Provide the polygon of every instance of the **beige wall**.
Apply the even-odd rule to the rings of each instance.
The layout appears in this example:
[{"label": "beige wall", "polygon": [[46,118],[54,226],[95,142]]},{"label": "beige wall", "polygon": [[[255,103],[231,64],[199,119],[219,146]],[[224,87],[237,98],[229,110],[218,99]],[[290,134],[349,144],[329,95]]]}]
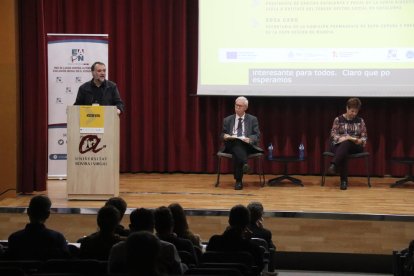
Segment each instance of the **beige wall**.
[{"label": "beige wall", "polygon": [[[0,194],[9,189],[15,189],[18,181],[18,170],[19,160],[18,156],[19,144],[19,82],[18,77],[19,73],[18,50],[18,17],[17,0],[0,0],[0,32],[1,36],[0,43],[0,104],[1,102],[0,114]],[[16,191],[11,191],[0,196],[0,198],[5,197],[14,196]]]}]

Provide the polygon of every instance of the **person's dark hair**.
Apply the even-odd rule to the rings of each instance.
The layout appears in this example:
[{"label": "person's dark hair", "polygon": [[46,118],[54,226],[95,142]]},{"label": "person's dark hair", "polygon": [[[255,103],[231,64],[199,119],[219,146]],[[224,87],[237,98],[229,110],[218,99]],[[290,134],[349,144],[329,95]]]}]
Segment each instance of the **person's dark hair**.
[{"label": "person's dark hair", "polygon": [[95,67],[97,64],[100,65],[104,65],[104,66],[106,65],[102,62],[99,61],[95,62],[94,62],[91,67],[91,71],[94,71]]},{"label": "person's dark hair", "polygon": [[259,202],[250,202],[247,207],[250,212],[250,219],[251,223],[255,223],[260,219],[262,218],[264,210],[263,205]]},{"label": "person's dark hair", "polygon": [[154,210],[155,226],[157,233],[164,233],[171,232],[173,228],[174,224],[173,216],[172,215],[171,210],[164,206],[162,206]]},{"label": "person's dark hair", "polygon": [[130,234],[127,239],[126,243],[127,253],[127,265],[128,275],[142,275],[148,276],[161,275],[157,268],[158,267],[157,262],[160,252],[161,245],[160,244],[160,240],[154,235],[146,231],[138,231]]},{"label": "person's dark hair", "polygon": [[168,206],[172,214],[174,221],[174,232],[179,236],[181,236],[189,232],[189,228],[184,209],[183,209],[181,205],[177,203],[173,203]]},{"label": "person's dark hair", "polygon": [[48,196],[40,195],[35,195],[30,201],[29,206],[27,212],[31,221],[42,221],[46,220],[49,216],[50,215],[51,201]]},{"label": "person's dark hair", "polygon": [[103,206],[98,212],[97,219],[97,223],[99,227],[101,232],[106,232],[106,233],[115,231],[116,226],[117,226],[119,221],[120,215],[119,211],[114,207],[112,206]]},{"label": "person's dark hair", "polygon": [[120,215],[120,220],[122,219],[125,213],[127,208],[127,204],[125,200],[123,198],[119,197],[112,197],[106,201],[105,206],[112,206],[116,208],[119,211]]},{"label": "person's dark hair", "polygon": [[154,220],[154,214],[152,210],[144,208],[138,208],[134,210],[133,210],[130,215],[130,227],[131,231],[146,231],[153,232],[155,223]]},{"label": "person's dark hair", "polygon": [[346,103],[347,108],[354,108],[358,110],[360,110],[360,109],[362,105],[362,104],[359,98],[350,98],[349,100],[348,98],[347,105]]},{"label": "person's dark hair", "polygon": [[234,227],[243,228],[247,226],[249,224],[250,220],[250,213],[249,211],[245,206],[241,205],[235,205],[230,211],[229,218],[229,222],[230,226]]}]

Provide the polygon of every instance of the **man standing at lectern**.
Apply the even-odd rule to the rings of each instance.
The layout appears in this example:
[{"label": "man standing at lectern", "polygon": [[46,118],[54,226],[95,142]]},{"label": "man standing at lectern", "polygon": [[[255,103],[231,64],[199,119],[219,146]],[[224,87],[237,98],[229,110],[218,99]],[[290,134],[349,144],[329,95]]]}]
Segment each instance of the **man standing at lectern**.
[{"label": "man standing at lectern", "polygon": [[98,61],[91,66],[91,70],[93,78],[92,80],[85,83],[80,86],[78,92],[76,100],[74,105],[90,105],[117,106],[117,110],[118,114],[122,113],[124,109],[124,105],[119,93],[116,83],[106,80],[106,67],[104,63]]},{"label": "man standing at lectern", "polygon": [[223,126],[222,137],[225,147],[224,152],[232,154],[234,167],[235,190],[241,190],[243,187],[242,178],[243,180],[243,173],[250,171],[247,162],[248,154],[263,152],[263,150],[257,147],[260,137],[259,123],[256,117],[245,112],[248,107],[248,102],[247,98],[241,96],[236,99],[235,104],[235,114],[226,117],[223,121]]}]

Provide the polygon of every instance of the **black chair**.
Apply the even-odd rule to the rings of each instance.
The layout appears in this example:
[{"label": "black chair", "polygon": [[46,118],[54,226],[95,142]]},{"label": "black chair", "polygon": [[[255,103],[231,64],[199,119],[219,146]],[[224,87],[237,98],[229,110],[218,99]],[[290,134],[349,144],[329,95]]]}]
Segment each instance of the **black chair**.
[{"label": "black chair", "polygon": [[41,267],[43,266],[44,262],[39,260],[1,260],[0,263],[0,268],[18,268],[22,270],[27,274],[32,274],[38,272]]},{"label": "black chair", "polygon": [[[48,273],[36,273],[29,275],[32,276],[85,276],[88,274],[78,273],[63,273],[59,272],[53,273],[54,272],[50,272]],[[99,276],[108,276],[105,274],[103,274]],[[124,275],[120,275],[123,276],[127,276],[126,274]]]},{"label": "black chair", "polygon": [[[264,154],[262,153],[254,153],[248,155],[248,159],[251,160],[251,159],[255,160],[255,162],[258,168],[259,180],[261,186],[264,187],[265,183],[265,179],[264,168],[263,164]],[[221,162],[222,158],[232,159],[232,154],[228,153],[221,151],[221,150],[217,152],[218,163],[217,168],[217,179],[215,184],[215,188],[219,186],[221,170]]]},{"label": "black chair", "polygon": [[81,274],[91,276],[96,276],[105,275],[107,271],[107,265],[108,267],[107,261],[101,261],[93,259],[50,259],[45,262],[40,272],[43,273],[66,273]]},{"label": "black chair", "polygon": [[[370,180],[370,176],[369,161],[370,153],[368,152],[360,152],[362,153],[350,154],[347,156],[348,160],[363,158],[365,161],[365,166],[366,170],[367,180],[368,187],[371,187]],[[329,166],[327,166],[327,160],[329,160],[334,157],[334,153],[329,151],[326,151],[322,153],[322,160],[321,173],[322,177],[321,186],[324,186],[327,172]]]},{"label": "black chair", "polygon": [[238,270],[243,275],[249,275],[251,269],[244,264],[242,263],[202,263],[196,268],[229,268]]},{"label": "black chair", "polygon": [[16,267],[0,267],[0,275],[15,276],[24,276],[28,275],[23,270],[23,269]]},{"label": "black chair", "polygon": [[181,251],[181,249],[178,253],[180,257],[182,262],[188,266],[190,268],[195,267],[197,266],[197,262],[194,257],[193,255],[186,251]]},{"label": "black chair", "polygon": [[191,268],[186,271],[184,275],[217,275],[236,276],[244,276],[241,272],[236,269],[232,268],[202,268],[198,267],[196,268]]},{"label": "black chair", "polygon": [[243,275],[256,275],[260,272],[258,268],[255,264],[255,261],[253,257],[249,252],[243,251],[206,251],[202,256],[200,263],[202,264],[209,263],[235,263],[242,264],[247,267],[247,271],[243,271]]}]

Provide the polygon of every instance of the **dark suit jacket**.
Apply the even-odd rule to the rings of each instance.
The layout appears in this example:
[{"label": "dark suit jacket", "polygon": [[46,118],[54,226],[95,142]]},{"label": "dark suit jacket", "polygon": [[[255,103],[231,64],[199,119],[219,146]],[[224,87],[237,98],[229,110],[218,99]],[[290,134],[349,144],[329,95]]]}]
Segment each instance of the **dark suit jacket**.
[{"label": "dark suit jacket", "polygon": [[[250,144],[249,144],[252,150],[252,152],[263,152],[263,150],[257,146],[259,142],[260,138],[260,134],[259,125],[257,117],[254,116],[247,113],[246,112],[244,120],[244,124],[245,136],[249,138],[250,138]],[[224,138],[224,134],[228,134],[232,136],[234,127],[236,114],[234,114],[224,118],[223,123],[223,128],[221,136],[222,140]]]},{"label": "dark suit jacket", "polygon": [[[124,110],[124,105],[121,99],[117,86],[114,82],[107,80],[102,83],[102,88],[98,88],[103,92],[102,98],[98,100],[98,105],[108,106],[112,105],[113,106],[117,106],[117,108],[123,112]],[[98,99],[94,99],[93,89],[97,89],[95,85],[92,80],[81,85],[79,88],[76,100],[74,105],[91,105]]]},{"label": "dark suit jacket", "polygon": [[23,260],[21,259],[36,260],[42,260],[62,258],[69,258],[70,256],[69,249],[65,237],[59,232],[46,228],[44,224],[34,223],[28,223],[25,228],[10,235],[8,239],[8,250],[7,255],[10,259]]}]

